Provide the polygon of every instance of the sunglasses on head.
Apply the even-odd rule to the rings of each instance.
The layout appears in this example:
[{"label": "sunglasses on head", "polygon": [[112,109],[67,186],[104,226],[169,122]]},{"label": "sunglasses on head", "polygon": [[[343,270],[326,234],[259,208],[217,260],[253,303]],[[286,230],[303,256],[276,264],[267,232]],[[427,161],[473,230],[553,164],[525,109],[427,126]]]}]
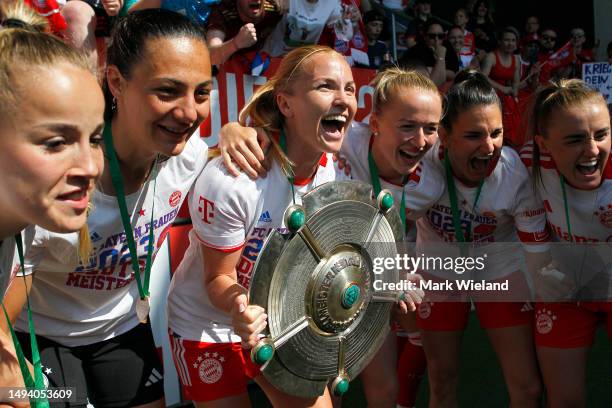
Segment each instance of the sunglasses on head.
[{"label": "sunglasses on head", "polygon": [[445,39],[446,35],[443,33],[429,33],[427,34],[428,38],[433,40],[437,38],[438,39]]}]

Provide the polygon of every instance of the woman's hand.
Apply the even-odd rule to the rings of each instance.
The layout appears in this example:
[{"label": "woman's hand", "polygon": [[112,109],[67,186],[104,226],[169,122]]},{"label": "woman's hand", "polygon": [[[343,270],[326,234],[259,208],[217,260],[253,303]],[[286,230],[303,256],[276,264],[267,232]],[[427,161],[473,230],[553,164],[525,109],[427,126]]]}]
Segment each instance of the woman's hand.
[{"label": "woman's hand", "polygon": [[225,166],[232,175],[236,177],[240,174],[240,170],[244,171],[247,175],[253,179],[266,176],[269,167],[269,163],[265,161],[265,154],[271,143],[264,131],[258,128],[244,127],[235,121],[222,126],[219,136],[218,147],[221,153]]},{"label": "woman's hand", "polygon": [[412,284],[411,286],[416,287],[413,289],[403,291],[402,295],[398,303],[400,309],[405,315],[409,311],[415,311],[418,305],[423,301],[424,297],[424,292],[420,287],[420,283],[423,279],[421,275],[409,273],[406,278],[406,281]]},{"label": "woman's hand", "polygon": [[248,305],[247,295],[241,294],[234,299],[234,304],[231,315],[235,333],[241,337],[243,347],[249,349],[253,347],[258,343],[259,335],[267,326],[267,315],[262,307],[254,305]]},{"label": "woman's hand", "polygon": [[534,276],[534,282],[536,298],[539,301],[547,301],[545,302],[560,301],[566,299],[572,294],[574,286],[569,277],[559,270],[551,263],[545,267],[540,269]]}]

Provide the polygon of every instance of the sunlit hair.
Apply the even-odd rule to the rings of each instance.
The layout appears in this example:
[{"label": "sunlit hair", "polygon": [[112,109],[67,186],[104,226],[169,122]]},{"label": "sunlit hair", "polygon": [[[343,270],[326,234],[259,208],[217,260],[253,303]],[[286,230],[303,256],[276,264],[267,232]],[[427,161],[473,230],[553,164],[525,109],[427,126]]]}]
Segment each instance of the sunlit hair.
[{"label": "sunlit hair", "polygon": [[[576,79],[565,79],[557,82],[552,82],[546,86],[539,89],[532,102],[529,112],[528,140],[533,140],[535,135],[539,135],[543,137],[547,137],[547,129],[551,120],[554,120],[554,114],[560,110],[567,109],[582,105],[588,102],[599,103],[606,107],[606,102],[600,93],[588,87],[582,80]],[[540,150],[534,139],[533,146],[533,157],[532,164],[533,180],[537,188],[537,182],[541,182],[540,155]]]},{"label": "sunlit hair", "polygon": [[342,58],[340,54],[327,46],[315,45],[308,45],[293,50],[285,55],[273,77],[260,87],[240,112],[239,118],[240,124],[261,128],[268,134],[271,142],[271,149],[270,153],[274,159],[278,160],[284,172],[290,175],[292,164],[279,146],[277,141],[270,135],[280,133],[283,126],[284,119],[276,103],[276,97],[279,92],[291,94],[293,83],[300,79],[304,72],[304,64],[314,55],[325,53]]},{"label": "sunlit hair", "polygon": [[40,16],[31,8],[27,6],[21,0],[12,2],[0,4],[0,29],[19,28],[30,30],[28,31],[43,32],[48,31],[49,27],[48,28],[47,20]]},{"label": "sunlit hair", "polygon": [[[0,29],[0,120],[14,115],[19,109],[21,96],[15,86],[17,77],[27,80],[28,75],[32,75],[32,69],[38,67],[43,68],[56,66],[63,62],[91,72],[86,56],[53,35],[44,32],[47,26],[45,21],[20,1],[2,6],[3,25]],[[86,222],[79,232],[79,247],[78,252],[82,261],[88,258],[92,248]]]},{"label": "sunlit hair", "polygon": [[373,98],[373,105],[372,112],[379,114],[382,108],[397,94],[407,89],[414,89],[433,93],[440,96],[438,89],[428,76],[415,70],[407,70],[395,66],[387,68],[383,71],[379,72],[371,82],[370,85],[374,89]]},{"label": "sunlit hair", "polygon": [[16,5],[7,7],[4,11],[4,21],[23,22],[23,25],[11,23],[13,28],[6,28],[0,29],[0,117],[16,111],[19,106],[19,96],[15,87],[15,78],[20,77],[29,72],[34,66],[43,68],[55,66],[61,62],[66,62],[86,70],[90,70],[85,55],[54,36],[40,31],[39,28],[44,25],[34,13],[20,3],[16,3]]}]

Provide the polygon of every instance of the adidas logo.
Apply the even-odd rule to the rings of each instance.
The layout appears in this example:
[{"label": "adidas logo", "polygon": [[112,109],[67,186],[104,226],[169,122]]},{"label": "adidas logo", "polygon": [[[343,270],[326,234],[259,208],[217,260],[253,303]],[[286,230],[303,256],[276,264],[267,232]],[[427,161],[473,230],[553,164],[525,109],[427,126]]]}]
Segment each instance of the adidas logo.
[{"label": "adidas logo", "polygon": [[92,242],[96,242],[103,238],[95,231],[91,234],[91,238],[90,236]]},{"label": "adidas logo", "polygon": [[528,302],[524,303],[520,311],[523,312],[533,311],[534,310],[532,304]]},{"label": "adidas logo", "polygon": [[163,379],[163,375],[161,374],[154,368],[151,373],[144,387],[148,387],[158,382]]},{"label": "adidas logo", "polygon": [[269,211],[265,210],[261,215],[259,219],[259,222],[264,222],[268,223],[272,221],[271,217],[270,216]]}]

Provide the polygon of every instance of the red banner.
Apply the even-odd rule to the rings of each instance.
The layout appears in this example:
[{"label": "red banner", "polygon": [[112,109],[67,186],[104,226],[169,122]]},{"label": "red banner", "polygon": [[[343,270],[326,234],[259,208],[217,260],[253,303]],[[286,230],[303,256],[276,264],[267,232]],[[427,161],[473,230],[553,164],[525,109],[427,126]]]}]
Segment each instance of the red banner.
[{"label": "red banner", "polygon": [[[239,112],[258,87],[264,84],[273,74],[280,63],[280,59],[273,58],[268,69],[263,76],[254,76],[249,74],[240,60],[229,60],[222,68],[213,80],[213,90],[211,94],[211,111],[209,117],[200,128],[200,134],[205,137],[209,146],[215,146],[217,142],[217,136],[221,127],[228,122],[237,121]],[[371,111],[373,88],[368,85],[375,74],[375,70],[356,68],[352,69],[357,91],[356,95],[358,104],[358,109],[355,120],[367,122]]]}]

